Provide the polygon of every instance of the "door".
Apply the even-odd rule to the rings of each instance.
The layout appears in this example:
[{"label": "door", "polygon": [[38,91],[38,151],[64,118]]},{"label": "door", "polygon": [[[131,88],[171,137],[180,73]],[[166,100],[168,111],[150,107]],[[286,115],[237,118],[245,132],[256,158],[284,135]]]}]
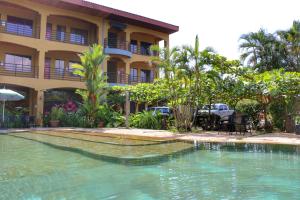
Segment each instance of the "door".
[{"label": "door", "polygon": [[111,83],[117,83],[117,62],[113,61],[108,61],[108,66],[107,70],[108,82]]}]

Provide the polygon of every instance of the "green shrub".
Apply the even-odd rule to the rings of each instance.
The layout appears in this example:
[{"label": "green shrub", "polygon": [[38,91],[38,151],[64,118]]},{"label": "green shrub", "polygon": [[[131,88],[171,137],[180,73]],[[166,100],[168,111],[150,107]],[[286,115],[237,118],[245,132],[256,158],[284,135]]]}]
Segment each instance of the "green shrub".
[{"label": "green shrub", "polygon": [[151,111],[143,111],[143,112],[136,114],[130,116],[129,121],[130,126],[135,128],[154,129],[161,129],[162,125],[161,116],[159,113],[153,114],[153,112]]},{"label": "green shrub", "polygon": [[80,113],[80,111],[76,111],[78,112],[65,112],[61,118],[60,121],[60,126],[65,127],[82,127],[86,128],[89,127],[88,121],[87,120],[85,116]]},{"label": "green shrub", "polygon": [[253,122],[254,126],[257,126],[259,122],[259,120],[258,116],[261,111],[262,113],[263,108],[262,107],[257,101],[253,100],[250,100],[246,99],[239,102],[238,103],[236,107],[236,110],[239,112],[246,114],[250,119]]},{"label": "green shrub", "polygon": [[104,104],[99,107],[99,110],[97,114],[96,121],[97,122],[98,122],[102,121],[106,127],[117,127],[124,126],[125,122],[125,119],[123,115],[122,117],[122,114],[113,110],[108,104]]},{"label": "green shrub", "polygon": [[271,103],[269,107],[269,110],[272,117],[272,125],[277,128],[281,130],[284,130],[285,128],[285,123],[284,125],[285,117],[285,108],[286,106],[284,101],[275,101]]},{"label": "green shrub", "polygon": [[64,112],[63,108],[57,106],[53,106],[55,107],[52,107],[50,114],[50,119],[53,120],[60,120],[64,114]]}]

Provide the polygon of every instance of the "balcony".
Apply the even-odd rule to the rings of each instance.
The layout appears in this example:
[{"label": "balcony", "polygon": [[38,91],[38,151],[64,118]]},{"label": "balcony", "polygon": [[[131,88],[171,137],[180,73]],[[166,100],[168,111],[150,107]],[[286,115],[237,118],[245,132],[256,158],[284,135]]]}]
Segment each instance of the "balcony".
[{"label": "balcony", "polygon": [[129,47],[128,42],[124,41],[125,40],[113,39],[105,38],[104,43],[104,52],[107,54],[121,55],[124,56],[131,58],[132,56],[132,52],[129,51]]},{"label": "balcony", "polygon": [[154,78],[146,77],[136,76],[130,75],[123,73],[105,73],[105,74],[107,77],[107,81],[108,83],[114,85],[112,84],[123,85],[134,85],[140,83],[152,83],[154,80]]},{"label": "balcony", "polygon": [[33,28],[33,22],[29,20],[25,19],[11,17],[11,20],[8,21],[0,20],[0,33],[4,33],[21,36],[26,37],[35,38],[39,38],[39,36],[40,28],[38,27]]},{"label": "balcony", "polygon": [[38,78],[38,67],[36,67],[29,65],[16,64],[8,63],[0,63],[0,75],[9,76],[19,77],[32,78]]},{"label": "balcony", "polygon": [[47,31],[46,36],[46,40],[59,42],[72,44],[84,46],[88,46],[98,42],[95,40],[90,40],[88,37],[88,32],[80,34],[72,32],[64,32],[56,30],[54,31]]},{"label": "balcony", "polygon": [[52,80],[56,80],[73,81],[83,82],[85,81],[83,77],[75,75],[71,74],[73,73],[69,73],[54,71],[48,71],[47,68],[45,68],[44,79]]}]

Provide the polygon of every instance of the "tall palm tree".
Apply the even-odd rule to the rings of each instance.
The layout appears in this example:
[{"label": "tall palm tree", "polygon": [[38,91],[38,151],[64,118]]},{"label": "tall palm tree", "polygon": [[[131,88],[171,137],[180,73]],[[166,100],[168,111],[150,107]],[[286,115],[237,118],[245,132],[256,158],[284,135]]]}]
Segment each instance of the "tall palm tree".
[{"label": "tall palm tree", "polygon": [[103,51],[103,46],[94,44],[96,45],[91,46],[87,51],[79,55],[82,64],[75,64],[71,67],[74,69],[74,74],[83,77],[85,81],[86,85],[86,92],[79,92],[82,94],[85,105],[84,106],[86,110],[87,117],[91,126],[94,124],[99,107],[100,101],[101,96],[105,94],[106,86],[107,88],[106,76],[104,76],[101,69],[101,65],[107,57]]},{"label": "tall palm tree", "polygon": [[267,71],[274,69],[280,68],[282,67],[278,42],[273,34],[268,33],[262,29],[257,32],[250,32],[252,33],[242,35],[240,38],[242,41],[239,47],[242,51],[241,60],[247,65],[252,67],[260,72]]},{"label": "tall palm tree", "polygon": [[283,49],[283,55],[285,62],[287,71],[293,71],[300,72],[300,21],[294,21],[292,27],[288,30],[281,31],[277,31],[277,35],[279,36],[282,49]]}]

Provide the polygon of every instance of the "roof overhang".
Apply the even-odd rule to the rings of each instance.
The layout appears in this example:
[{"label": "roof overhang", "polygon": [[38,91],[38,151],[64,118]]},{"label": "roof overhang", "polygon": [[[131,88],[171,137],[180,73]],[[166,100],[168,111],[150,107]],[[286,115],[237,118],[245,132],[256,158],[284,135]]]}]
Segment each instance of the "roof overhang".
[{"label": "roof overhang", "polygon": [[32,1],[56,7],[75,11],[85,13],[91,15],[97,16],[104,17],[108,19],[118,21],[124,23],[135,25],[161,32],[171,34],[179,31],[179,27],[177,26],[160,21],[152,19],[131,13],[112,8],[82,0],[30,0]]}]

